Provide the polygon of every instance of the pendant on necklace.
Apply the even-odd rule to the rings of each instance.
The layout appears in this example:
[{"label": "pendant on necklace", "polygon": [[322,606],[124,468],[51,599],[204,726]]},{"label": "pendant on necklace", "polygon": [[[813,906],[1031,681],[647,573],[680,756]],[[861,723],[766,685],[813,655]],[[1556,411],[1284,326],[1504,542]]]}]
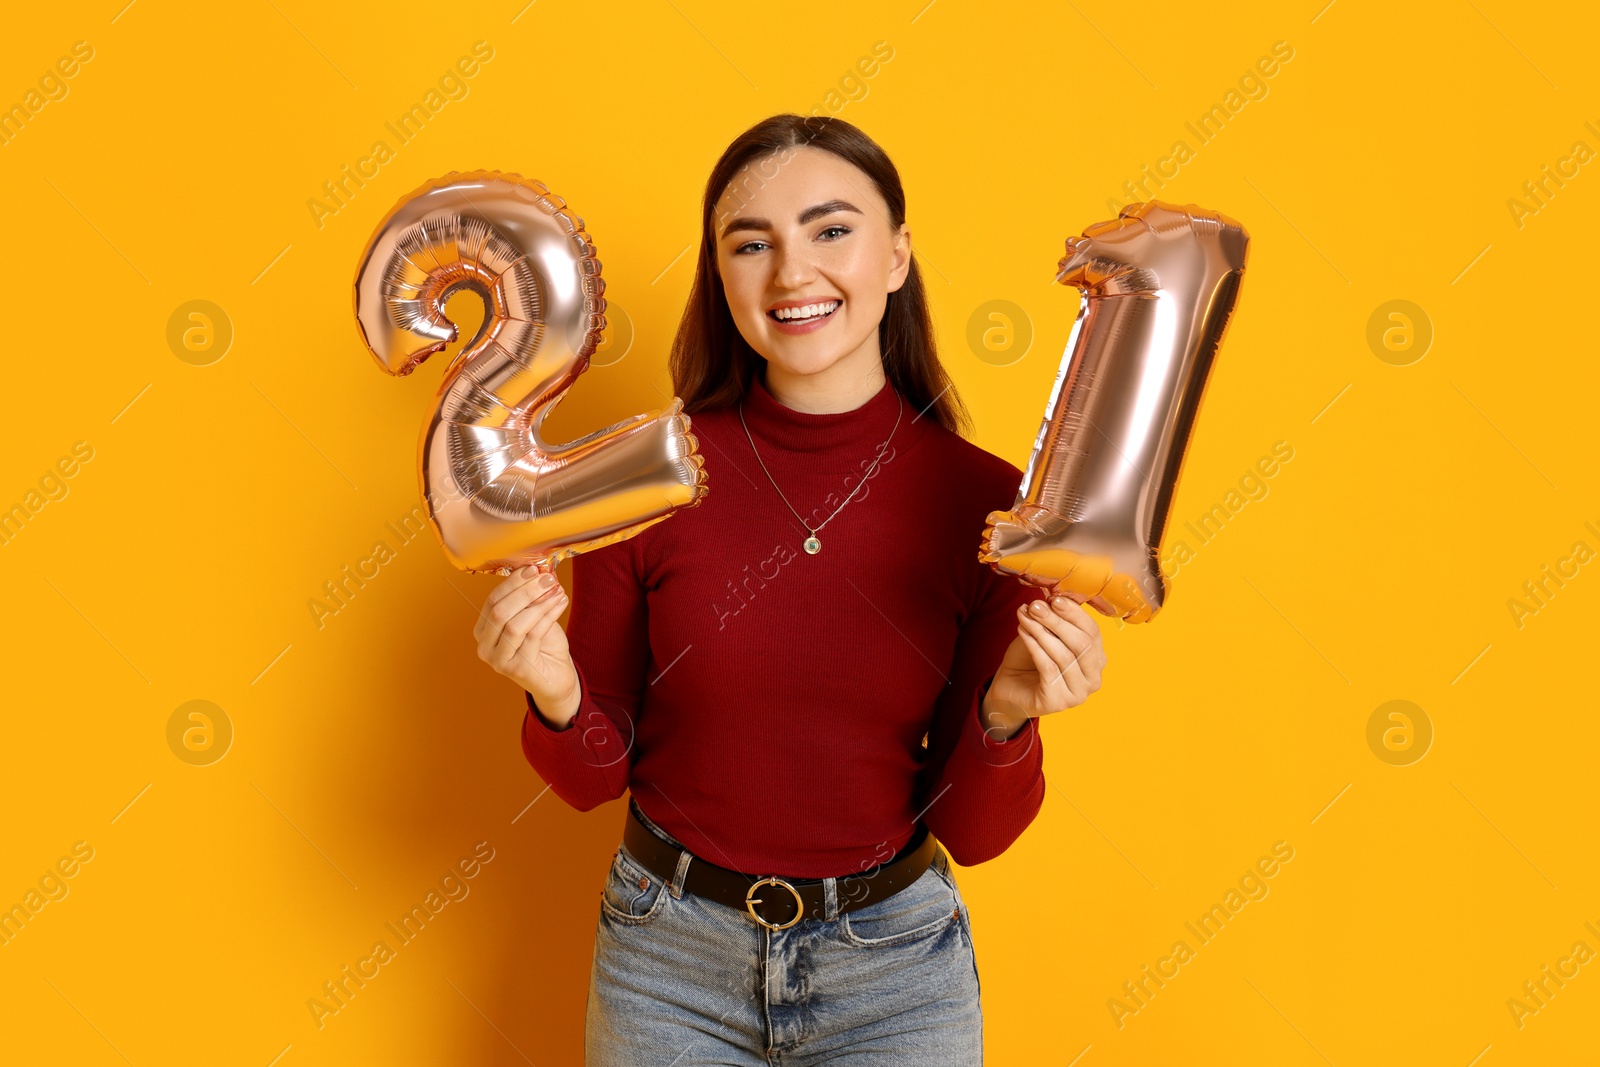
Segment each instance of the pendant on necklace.
[{"label": "pendant on necklace", "polygon": [[819,539],[814,535],[807,538],[803,543],[803,547],[808,554],[817,554],[820,550],[821,544]]}]

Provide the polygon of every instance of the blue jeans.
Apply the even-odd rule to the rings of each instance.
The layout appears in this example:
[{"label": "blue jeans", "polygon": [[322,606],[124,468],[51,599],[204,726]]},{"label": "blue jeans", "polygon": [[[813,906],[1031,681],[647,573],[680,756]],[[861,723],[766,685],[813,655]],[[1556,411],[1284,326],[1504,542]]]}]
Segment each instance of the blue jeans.
[{"label": "blue jeans", "polygon": [[[745,912],[683,891],[686,862],[667,883],[645,869],[624,845],[618,847],[602,893],[586,1012],[585,1063],[588,1067],[693,1067],[712,1064],[761,1067],[843,1064],[853,1067],[969,1067],[982,1063],[982,1016],[969,916],[942,847],[921,878],[889,897],[841,915],[834,878],[824,880],[827,914],[778,931],[762,926]],[[679,849],[683,846],[645,816],[644,824]]]}]

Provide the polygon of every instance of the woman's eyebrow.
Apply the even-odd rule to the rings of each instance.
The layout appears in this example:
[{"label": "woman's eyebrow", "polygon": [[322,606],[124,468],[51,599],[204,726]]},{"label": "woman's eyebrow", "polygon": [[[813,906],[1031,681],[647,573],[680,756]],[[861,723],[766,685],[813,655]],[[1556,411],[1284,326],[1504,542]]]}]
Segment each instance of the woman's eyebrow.
[{"label": "woman's eyebrow", "polygon": [[[835,199],[811,206],[799,215],[797,221],[799,225],[804,225],[814,220],[836,212],[848,212],[863,214],[858,208],[846,201]],[[742,230],[769,231],[773,228],[769,220],[762,217],[739,217],[732,220],[724,229],[721,236],[725,238],[731,233]]]}]

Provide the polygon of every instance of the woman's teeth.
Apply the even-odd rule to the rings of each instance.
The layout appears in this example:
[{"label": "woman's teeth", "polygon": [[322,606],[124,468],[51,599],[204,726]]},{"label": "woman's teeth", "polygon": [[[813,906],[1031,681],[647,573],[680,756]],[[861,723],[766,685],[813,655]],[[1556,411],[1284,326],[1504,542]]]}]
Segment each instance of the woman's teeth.
[{"label": "woman's teeth", "polygon": [[798,323],[825,316],[832,313],[839,305],[841,301],[829,301],[795,308],[780,308],[768,313],[773,317],[781,321]]}]

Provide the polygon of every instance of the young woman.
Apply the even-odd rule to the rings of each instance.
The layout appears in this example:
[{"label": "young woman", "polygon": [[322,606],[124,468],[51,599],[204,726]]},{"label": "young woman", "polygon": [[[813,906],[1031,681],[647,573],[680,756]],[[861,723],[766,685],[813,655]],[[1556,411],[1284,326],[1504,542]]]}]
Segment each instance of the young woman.
[{"label": "young woman", "polygon": [[961,437],[965,413],[939,360],[897,170],[875,142],[844,121],[780,114],[745,131],[724,152],[705,187],[701,255],[669,365],[713,481],[705,500],[627,540],[573,558],[570,634],[557,623],[569,601],[552,575],[525,567],[492,590],[477,628],[480,657],[526,690],[523,752],[557,795],[582,812],[631,792],[624,834],[602,894],[585,1022],[589,1065],[915,1063],[922,1067],[982,1062],[982,1017],[969,918],[949,862],[972,866],[1002,853],[1035,818],[1044,794],[1038,716],[1078,706],[1100,686],[1105,657],[1097,625],[1080,604],[1001,576],[976,559],[987,512],[1012,506],[1022,471]]}]

